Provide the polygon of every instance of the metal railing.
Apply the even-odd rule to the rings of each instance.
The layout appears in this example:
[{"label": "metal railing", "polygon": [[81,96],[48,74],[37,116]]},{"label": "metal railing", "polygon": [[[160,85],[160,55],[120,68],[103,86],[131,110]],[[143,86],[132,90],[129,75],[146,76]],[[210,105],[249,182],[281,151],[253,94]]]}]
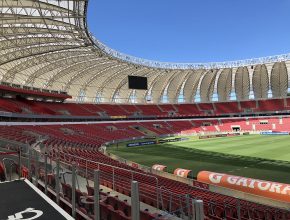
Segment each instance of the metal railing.
[{"label": "metal railing", "polygon": [[[44,183],[44,191],[47,192],[47,188],[49,184],[47,177],[48,173],[53,173],[56,177],[59,176],[56,180],[62,179],[64,184],[71,183],[72,190],[81,188],[79,183],[78,178],[84,178],[87,183],[94,180],[94,170],[99,170],[99,179],[100,183],[104,183],[104,181],[110,182],[112,186],[109,186],[113,191],[118,190],[122,186],[129,188],[130,184],[138,179],[139,190],[138,191],[140,198],[149,198],[156,204],[153,204],[157,210],[164,210],[164,213],[169,216],[177,216],[182,217],[187,216],[191,216],[185,207],[187,207],[189,203],[185,204],[186,199],[186,195],[179,195],[167,190],[163,187],[159,187],[158,178],[154,176],[138,172],[133,170],[129,170],[122,168],[89,160],[70,154],[62,155],[62,158],[55,157],[51,157],[51,155],[41,155],[40,153],[33,150],[34,152],[29,154],[28,162],[30,161],[31,170],[36,171],[31,173],[31,176],[35,178],[36,181],[42,180]],[[177,207],[177,199],[180,206],[176,209],[181,211],[167,210],[168,207]],[[76,196],[73,192],[72,197],[72,209],[75,210],[75,201],[73,199]],[[67,183],[65,177],[64,179],[65,174],[71,174],[71,178]],[[60,183],[56,183],[54,187],[58,196],[60,191],[57,187]],[[140,181],[140,178],[147,178],[148,183],[145,181]],[[133,197],[133,189],[129,195],[129,196]],[[44,171],[44,175],[38,174]],[[44,162],[40,159],[44,157]],[[110,171],[106,168],[112,169]],[[118,171],[124,172],[122,174]],[[154,197],[155,195],[155,199],[151,199]]]},{"label": "metal railing", "polygon": [[[207,216],[221,216],[225,219],[230,219],[231,216],[239,220],[244,219],[246,215],[250,218],[260,214],[261,210],[256,208],[255,204],[242,200],[236,199],[234,204],[232,200],[220,202],[206,199],[201,207],[199,201],[202,197],[193,197],[189,186],[187,194],[180,194],[174,193],[163,186],[160,186],[156,177],[135,171],[109,165],[86,159],[73,155],[61,153],[61,158],[57,156],[53,157],[50,155],[38,152],[34,149],[30,149],[28,153],[22,155],[20,165],[22,164],[29,169],[29,173],[28,177],[36,184],[42,186],[45,193],[49,195],[54,195],[55,201],[59,204],[71,204],[70,211],[75,215],[82,215],[86,216],[87,214],[80,214],[83,208],[79,204],[79,190],[85,191],[86,186],[91,188],[96,186],[94,175],[95,170],[99,170],[99,182],[97,185],[101,184],[106,186],[115,192],[132,197],[133,193],[131,186],[132,181],[138,181],[139,189],[139,197],[141,202],[155,207],[155,210],[164,210],[162,217],[178,216],[179,218],[198,219],[205,208]],[[274,220],[286,220],[288,212],[280,211],[269,207],[265,207],[261,214],[270,217]],[[152,182],[139,180],[142,176]],[[94,199],[94,197],[90,197],[83,195],[85,199]],[[69,194],[64,188],[69,185]],[[124,171],[125,175],[123,175],[118,171]],[[119,188],[125,187],[124,192]]]}]

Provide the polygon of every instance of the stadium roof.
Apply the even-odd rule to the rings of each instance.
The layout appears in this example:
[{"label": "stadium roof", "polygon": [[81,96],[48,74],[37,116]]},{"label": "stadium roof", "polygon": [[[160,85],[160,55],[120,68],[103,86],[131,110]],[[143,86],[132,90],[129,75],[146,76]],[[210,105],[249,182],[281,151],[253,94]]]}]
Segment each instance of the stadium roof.
[{"label": "stadium roof", "polygon": [[[164,102],[174,103],[179,102],[191,102],[198,101],[205,102],[234,100],[232,99],[245,100],[251,98],[286,97],[288,90],[288,73],[290,54],[232,62],[216,63],[189,64],[167,63],[145,60],[120,53],[109,48],[94,38],[88,29],[86,18],[88,0],[2,0],[0,6],[1,16],[0,55],[0,80],[7,82],[55,90],[62,90],[68,92],[75,100],[95,102],[136,102],[140,103],[151,102],[155,103]],[[148,76],[148,91],[140,90],[128,90],[127,75]]]}]

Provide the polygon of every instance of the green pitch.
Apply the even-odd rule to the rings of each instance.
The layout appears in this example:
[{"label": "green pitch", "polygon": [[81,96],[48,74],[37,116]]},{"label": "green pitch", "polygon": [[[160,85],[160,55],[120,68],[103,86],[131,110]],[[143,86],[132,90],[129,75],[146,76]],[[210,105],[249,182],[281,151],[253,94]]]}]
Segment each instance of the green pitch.
[{"label": "green pitch", "polygon": [[119,144],[118,148],[114,145],[107,148],[111,153],[127,159],[150,167],[154,164],[162,164],[168,166],[168,171],[172,173],[175,168],[183,168],[192,170],[194,178],[199,171],[206,170],[267,180],[286,183],[290,183],[290,136],[273,136],[249,135],[247,136],[225,137],[221,138],[207,139],[200,140],[196,137],[191,137],[186,141],[146,146],[138,147],[125,147],[127,143]]}]

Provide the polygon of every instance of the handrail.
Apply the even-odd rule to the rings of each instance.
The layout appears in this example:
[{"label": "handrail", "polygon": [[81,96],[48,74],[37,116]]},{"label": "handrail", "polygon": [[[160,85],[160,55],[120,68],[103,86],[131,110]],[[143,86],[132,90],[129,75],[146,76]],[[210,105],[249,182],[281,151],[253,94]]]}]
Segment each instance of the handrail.
[{"label": "handrail", "polygon": [[64,156],[69,156],[83,160],[94,163],[100,165],[108,166],[109,167],[118,169],[135,173],[136,174],[138,174],[150,177],[155,179],[158,184],[158,178],[152,175],[150,175],[139,172],[133,170],[129,170],[124,168],[118,167],[111,165],[95,161],[89,159],[85,159],[85,158],[70,154],[71,153],[67,153],[63,156],[66,157]]},{"label": "handrail", "polygon": [[[10,182],[12,179],[12,168],[14,165],[17,169],[17,164],[13,159],[9,158],[3,158],[2,161],[4,165],[4,169],[5,177],[8,178],[8,173],[6,167],[5,161],[11,162],[9,164],[9,169],[10,173],[9,178]],[[19,172],[21,172],[21,168],[19,166]]]},{"label": "handrail", "polygon": [[[67,153],[63,155],[65,160],[65,156],[69,156],[75,158],[86,161],[86,172],[87,174],[88,166],[87,168],[88,162],[93,163],[97,165],[98,165],[98,169],[100,165],[103,166],[111,167],[113,170],[113,174],[114,172],[114,170],[117,169],[122,170],[127,172],[132,173],[132,179],[134,176],[134,174],[138,174],[143,176],[147,176],[147,177],[155,179],[156,183],[156,192],[157,192],[156,196],[157,204],[159,201],[158,191],[159,185],[159,181],[157,177],[155,176],[146,174],[132,170],[125,169],[120,167],[118,167],[111,165],[102,163],[87,159],[73,155],[69,153]],[[52,158],[54,159],[53,156]]]}]

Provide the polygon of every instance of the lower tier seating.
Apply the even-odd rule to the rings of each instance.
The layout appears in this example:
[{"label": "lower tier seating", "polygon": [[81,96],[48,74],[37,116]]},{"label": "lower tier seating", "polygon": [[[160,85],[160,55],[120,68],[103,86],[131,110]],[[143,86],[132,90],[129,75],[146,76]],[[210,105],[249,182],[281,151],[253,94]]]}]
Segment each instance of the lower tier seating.
[{"label": "lower tier seating", "polygon": [[[21,126],[0,126],[0,138],[3,140],[9,140],[25,144],[31,144],[43,137],[44,139],[43,144],[49,151],[49,155],[53,158],[60,156],[60,160],[69,164],[75,161],[79,165],[80,169],[87,169],[91,170],[98,169],[102,172],[101,183],[110,188],[114,188],[123,194],[130,195],[129,189],[132,172],[137,172],[134,177],[140,184],[141,201],[159,208],[170,209],[177,208],[180,204],[177,196],[172,198],[172,195],[184,195],[189,194],[193,198],[204,200],[206,216],[210,219],[222,219],[227,215],[231,215],[232,219],[236,219],[235,208],[228,210],[228,207],[236,207],[237,200],[234,198],[215,193],[209,191],[207,185],[194,181],[194,186],[190,186],[186,184],[151,174],[146,173],[136,168],[112,159],[99,151],[99,147],[106,142],[142,136],[142,132],[133,128],[134,122],[108,123],[100,124],[72,124]],[[185,130],[192,130],[195,132],[203,132],[232,131],[232,126],[239,126],[241,130],[251,130],[255,129],[268,130],[271,126],[277,129],[286,129],[290,130],[289,122],[289,118],[279,118],[263,117],[265,118],[253,119],[250,118],[209,120],[166,121],[162,122],[145,122],[139,121],[134,124],[145,127],[158,135],[171,133],[179,133]],[[240,201],[243,219],[265,219],[265,218],[256,217],[260,215],[275,216],[267,219],[281,219],[277,216],[285,216],[285,212],[279,209],[242,200]],[[156,186],[160,189],[167,189],[163,193],[163,204],[157,204]],[[113,185],[112,175],[119,178]],[[156,178],[158,181],[158,187],[156,184]],[[117,168],[113,171],[112,166]],[[172,200],[177,202],[170,203]]]}]

